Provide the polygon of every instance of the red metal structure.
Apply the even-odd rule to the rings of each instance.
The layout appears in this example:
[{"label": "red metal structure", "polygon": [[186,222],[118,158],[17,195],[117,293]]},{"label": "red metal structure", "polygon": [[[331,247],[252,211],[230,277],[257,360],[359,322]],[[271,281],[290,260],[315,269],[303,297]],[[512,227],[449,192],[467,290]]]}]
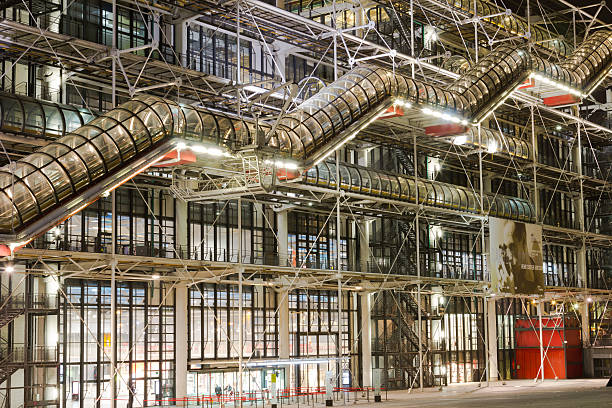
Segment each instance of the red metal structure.
[{"label": "red metal structure", "polygon": [[[583,376],[582,349],[580,326],[578,321],[573,318],[554,317],[552,318],[542,318],[542,328],[543,348],[545,353],[544,362],[544,379],[557,379],[579,378]],[[539,320],[535,317],[530,319],[516,319],[515,326],[516,356],[515,362],[516,376],[520,379],[532,379],[542,376],[539,372],[540,366]]]}]

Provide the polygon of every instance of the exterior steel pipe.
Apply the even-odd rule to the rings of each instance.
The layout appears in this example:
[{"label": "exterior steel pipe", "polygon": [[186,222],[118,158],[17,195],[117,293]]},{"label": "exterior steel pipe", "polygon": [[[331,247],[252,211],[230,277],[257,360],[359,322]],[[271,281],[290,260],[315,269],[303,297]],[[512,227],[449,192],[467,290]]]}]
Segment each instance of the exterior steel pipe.
[{"label": "exterior steel pipe", "polygon": [[[339,169],[341,189],[350,192],[415,203],[417,195],[414,178],[402,175],[370,169],[352,164],[341,163]],[[480,213],[479,194],[467,188],[431,180],[419,179],[418,184],[418,192],[419,204],[478,214]],[[485,193],[483,207],[487,215],[527,222],[535,222],[535,212],[530,202],[526,200],[497,194]],[[332,189],[336,189],[336,162],[323,162],[307,170],[302,181],[307,184]]]}]

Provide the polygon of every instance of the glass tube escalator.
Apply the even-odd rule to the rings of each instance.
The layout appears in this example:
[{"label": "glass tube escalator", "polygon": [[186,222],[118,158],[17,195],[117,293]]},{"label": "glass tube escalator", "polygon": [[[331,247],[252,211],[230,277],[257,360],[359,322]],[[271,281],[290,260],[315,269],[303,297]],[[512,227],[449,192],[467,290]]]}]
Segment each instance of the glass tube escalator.
[{"label": "glass tube escalator", "polygon": [[[14,247],[21,245],[83,208],[103,194],[128,180],[154,164],[185,141],[226,147],[251,143],[252,125],[230,116],[193,108],[152,96],[139,96],[81,126],[83,122],[82,112],[50,104],[27,102],[15,97],[17,103],[7,104],[3,112],[2,130],[8,132],[22,132],[37,123],[38,134],[61,135],[69,129],[75,129],[65,136],[56,139],[34,153],[0,168],[0,238]],[[49,118],[62,118],[54,122],[42,116],[42,112],[54,112]],[[67,112],[75,113],[70,120],[81,121],[77,127],[66,119],[71,117]],[[38,122],[32,120],[35,110]],[[2,101],[11,100],[5,96]],[[36,111],[35,106],[43,108]]]},{"label": "glass tube escalator", "polygon": [[[416,203],[417,195],[414,178],[376,170],[376,171],[352,164],[341,163],[339,169],[341,180],[340,188],[349,193],[357,193],[377,197],[402,201]],[[467,188],[430,180],[418,179],[418,203],[428,206],[476,214],[480,214],[480,195]],[[484,214],[523,222],[535,222],[535,213],[530,202],[526,200],[497,194],[485,193],[483,205]],[[326,188],[335,189],[336,162],[322,162],[306,171],[303,178],[305,184]]]},{"label": "glass tube escalator", "polygon": [[0,92],[0,130],[4,132],[52,140],[64,136],[94,119],[98,115],[86,109],[50,102],[37,100],[29,97]]},{"label": "glass tube escalator", "polygon": [[[612,30],[596,32],[562,65],[544,65],[524,50],[500,47],[483,58],[447,88],[432,85],[384,68],[363,66],[352,70],[299,105],[297,109],[281,117],[276,125],[238,118],[200,108],[196,109],[152,96],[139,96],[86,124],[86,112],[44,103],[0,98],[3,130],[12,132],[51,135],[59,138],[28,157],[0,168],[0,237],[3,241],[15,243],[29,240],[152,164],[177,146],[179,140],[209,143],[229,149],[251,144],[263,139],[267,148],[277,149],[279,157],[297,159],[305,169],[316,165],[349,140],[401,97],[412,104],[449,112],[474,122],[486,117],[534,68],[548,70],[547,74],[582,86],[585,92],[609,71],[612,60]],[[381,173],[367,182],[362,180],[357,184],[342,182],[343,188],[369,190],[374,194],[396,199],[404,194],[409,202],[416,197],[393,188],[399,184]],[[453,187],[422,181],[425,192],[418,196],[430,205],[460,209],[465,206],[454,198]],[[528,145],[513,143],[514,155],[529,153]],[[479,200],[469,198],[469,190],[460,194],[467,197],[466,211],[472,211],[469,203]],[[500,212],[499,206],[492,200],[485,210]],[[496,140],[497,145],[512,145]]]}]

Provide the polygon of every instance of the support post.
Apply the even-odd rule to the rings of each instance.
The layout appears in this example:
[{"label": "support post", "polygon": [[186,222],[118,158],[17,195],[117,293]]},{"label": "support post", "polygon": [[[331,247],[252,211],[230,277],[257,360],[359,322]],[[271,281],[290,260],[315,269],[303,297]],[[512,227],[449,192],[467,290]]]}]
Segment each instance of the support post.
[{"label": "support post", "polygon": [[175,205],[176,235],[176,241],[175,245],[177,254],[179,258],[186,259],[189,255],[188,230],[189,232],[188,221],[188,203],[179,199],[174,200]]},{"label": "support post", "polygon": [[[291,265],[293,261],[290,257],[288,251],[288,210],[281,210],[276,213],[277,223],[278,256],[279,266],[287,266]],[[291,259],[291,263],[289,262]]]},{"label": "support post", "polygon": [[[111,376],[110,381],[111,399],[110,408],[116,408],[117,404],[117,377],[117,308],[116,267],[117,263],[115,255],[116,243],[116,233],[117,229],[116,220],[116,193],[114,189],[111,194],[111,215],[112,217],[111,224],[111,296],[110,315],[111,331],[110,340],[111,354],[110,358],[111,366]],[[113,7],[115,7],[115,1],[113,1]]]},{"label": "support post", "polygon": [[[586,244],[584,235],[583,234],[581,247],[576,250],[576,263],[579,286],[584,288],[584,299],[581,312],[581,326],[583,347],[586,348],[590,347],[589,303],[585,300],[588,296],[588,280],[586,254]],[[581,123],[576,123],[576,138],[572,152],[572,158],[574,166],[574,171],[578,174],[580,191],[578,198],[574,200],[575,216],[579,223],[578,227],[584,233],[586,230],[586,224],[584,206],[583,174],[582,151],[582,140]],[[580,113],[578,107],[573,107],[574,113],[577,117]]]},{"label": "support post", "polygon": [[488,346],[487,350],[488,356],[488,366],[487,371],[488,381],[498,381],[498,367],[497,344],[497,335],[496,328],[497,324],[496,307],[496,303],[495,298],[485,298],[485,306],[487,313],[487,334]]},{"label": "support post", "polygon": [[178,55],[179,60],[178,63],[181,66],[185,67],[189,67],[188,52],[188,31],[189,21],[179,21],[175,26],[175,30],[176,48]]},{"label": "support post", "polygon": [[371,306],[372,294],[368,292],[360,293],[361,319],[361,335],[362,343],[361,347],[362,353],[361,352],[362,375],[362,384],[364,388],[372,387],[372,360],[371,337]]},{"label": "support post", "polygon": [[[339,358],[337,378],[339,388],[342,389],[343,385],[343,377],[344,365],[342,343],[342,297],[341,262],[341,233],[340,194],[341,194],[339,181],[336,184],[337,193],[336,204],[336,254],[337,286],[337,290],[338,306],[337,310],[338,316],[338,336],[337,353]],[[340,165],[340,150],[336,150],[336,180],[340,180],[340,175],[339,171]]]},{"label": "support post", "polygon": [[[543,339],[542,316],[542,301],[539,301],[537,305],[538,316],[539,324],[539,337],[540,359],[540,367],[541,381],[544,382],[544,354]],[[537,381],[537,377],[535,380]]]},{"label": "support post", "polygon": [[535,125],[534,105],[530,105],[531,136],[532,158],[533,174],[533,197],[531,201],[533,203],[536,223],[540,222],[539,221],[539,214],[540,210],[539,195],[537,181],[537,159],[538,157],[537,140]]},{"label": "support post", "polygon": [[415,186],[417,186],[415,193],[415,201],[417,206],[414,223],[416,247],[416,261],[417,283],[417,304],[418,326],[417,330],[418,342],[419,370],[419,386],[421,393],[424,387],[423,380],[423,354],[422,327],[421,292],[420,245],[420,228],[419,221],[420,207],[419,203],[418,172],[417,170],[418,166],[417,149],[416,132],[413,132],[413,152],[414,174]]},{"label": "support post", "polygon": [[177,406],[186,406],[185,399],[187,396],[187,375],[188,361],[187,357],[188,343],[187,311],[188,299],[188,289],[186,284],[181,282],[176,285],[175,290],[175,323],[176,327],[175,332],[176,339],[175,362],[175,397]]},{"label": "support post", "polygon": [[366,220],[362,220],[359,225],[359,263],[361,272],[368,272],[369,252],[370,221]]},{"label": "support post", "polygon": [[[289,289],[285,287],[277,294],[278,298],[279,330],[278,336],[279,344],[279,358],[282,360],[288,360],[290,357],[290,330],[289,325],[290,321],[289,306]],[[285,366],[284,370],[283,383],[284,388],[289,388],[289,382],[290,374],[289,372],[290,366]]]},{"label": "support post", "polygon": [[239,384],[238,395],[240,408],[243,408],[243,361],[244,339],[244,327],[243,304],[244,301],[243,296],[243,277],[242,256],[243,258],[242,249],[242,200],[240,196],[238,199],[238,262],[239,284],[239,341],[238,353],[239,357]]}]

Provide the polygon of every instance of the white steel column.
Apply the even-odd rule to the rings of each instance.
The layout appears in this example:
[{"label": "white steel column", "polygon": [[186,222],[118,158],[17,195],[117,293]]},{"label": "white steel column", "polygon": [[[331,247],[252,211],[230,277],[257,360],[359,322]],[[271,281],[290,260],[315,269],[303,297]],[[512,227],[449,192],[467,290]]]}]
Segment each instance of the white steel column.
[{"label": "white steel column", "polygon": [[277,221],[277,228],[278,250],[279,266],[288,266],[289,257],[288,248],[288,210],[281,210],[276,213]]},{"label": "white steel column", "polygon": [[[582,341],[584,347],[589,347],[590,343],[589,316],[589,303],[585,301],[588,296],[587,289],[587,273],[586,246],[585,239],[583,236],[582,241],[582,246],[576,250],[576,261],[578,284],[584,288],[584,300],[581,312],[581,319]],[[579,177],[580,194],[578,198],[574,200],[575,220],[577,220],[581,231],[585,233],[586,227],[584,208],[583,174],[582,157],[581,123],[576,124],[576,140],[573,147],[572,154],[572,158],[574,166],[574,171],[578,173]],[[574,115],[579,115],[579,108],[574,109]]]},{"label": "white steel column", "polygon": [[180,258],[187,258],[188,254],[188,228],[189,228],[187,220],[188,218],[188,203],[179,199],[175,199],[174,202],[175,202],[176,238],[175,248]]},{"label": "white steel column", "polygon": [[361,318],[361,335],[362,345],[361,349],[362,377],[363,387],[372,387],[372,360],[371,337],[371,305],[372,293],[365,292],[360,294]]},{"label": "white steel column", "polygon": [[[544,352],[543,339],[542,316],[542,301],[539,301],[537,305],[538,318],[539,322],[539,337],[540,359],[540,371],[542,383],[544,380]],[[535,380],[537,381],[537,377]]]},{"label": "white steel column", "polygon": [[[280,359],[285,360],[290,358],[290,346],[289,321],[290,323],[289,314],[289,301],[288,303],[289,291],[287,288],[283,288],[277,293],[278,301],[278,308],[279,330],[278,337],[279,347],[279,351],[278,355]],[[284,388],[289,388],[289,372],[290,366],[285,366],[284,379]]]},{"label": "white steel column", "polygon": [[[115,255],[116,247],[116,216],[115,212],[116,196],[114,189],[112,195],[111,247],[111,253],[112,257],[111,264],[111,303],[110,307],[111,317],[111,331],[110,340],[111,354],[110,358],[111,368],[110,366],[111,374],[110,383],[111,399],[110,408],[116,408],[117,404],[116,398],[117,394],[116,374],[117,370],[117,325],[116,306],[117,302],[116,295],[116,259]],[[118,24],[116,0],[112,0],[112,13],[113,23],[112,30],[111,51],[112,59],[111,64],[112,68],[111,77],[111,93],[112,107],[115,108],[117,103],[116,93],[117,43],[117,24]]]},{"label": "white steel column", "polygon": [[495,298],[485,298],[485,304],[487,315],[487,343],[488,349],[488,381],[498,381],[498,366],[497,343],[497,333],[496,328],[497,324],[496,307],[496,303]]},{"label": "white steel column", "polygon": [[530,107],[531,135],[533,174],[533,196],[531,200],[534,207],[534,212],[536,224],[539,222],[539,215],[540,211],[539,204],[539,194],[537,182],[537,162],[538,158],[537,139],[535,127],[535,120],[534,107],[532,104]]},{"label": "white steel column", "polygon": [[[419,218],[420,210],[417,206],[415,213],[414,225],[416,246],[416,261],[417,283],[417,317],[418,325],[417,329],[418,343],[419,369],[419,388],[422,393],[424,385],[423,382],[424,377],[423,372],[423,358],[422,323],[421,285],[420,254],[420,231]],[[416,132],[413,132],[413,161],[415,186],[418,186],[418,162],[417,149]],[[415,201],[417,205],[420,203],[419,192],[419,188],[416,188],[415,193]]]},{"label": "white steel column", "polygon": [[117,312],[116,308],[117,304],[116,271],[117,261],[115,256],[116,244],[116,233],[117,229],[115,207],[116,209],[116,195],[114,189],[111,194],[112,200],[111,198],[112,207],[111,212],[112,216],[111,225],[111,290],[110,321],[111,327],[110,340],[111,356],[110,354],[111,372],[110,384],[111,398],[111,408],[116,408],[117,404],[117,318]]},{"label": "white steel column", "polygon": [[176,406],[182,406],[187,404],[181,400],[187,397],[187,371],[188,361],[187,357],[188,343],[187,311],[188,299],[188,289],[186,283],[178,283],[175,289],[175,380],[175,390]]},{"label": "white steel column", "polygon": [[239,405],[242,408],[243,406],[243,394],[244,390],[243,385],[243,363],[244,341],[244,325],[243,302],[244,302],[243,295],[243,274],[242,259],[243,255],[242,240],[242,199],[240,196],[238,199],[238,262],[239,284],[239,345],[238,349],[239,357],[239,387],[238,391]]},{"label": "white steel column", "polygon": [[359,263],[361,272],[368,272],[369,250],[370,221],[364,220],[359,223]]},{"label": "white steel column", "polygon": [[175,29],[176,49],[179,56],[180,61],[179,65],[182,66],[187,67],[188,63],[187,49],[188,39],[188,29],[189,21],[181,21],[175,24]]}]

